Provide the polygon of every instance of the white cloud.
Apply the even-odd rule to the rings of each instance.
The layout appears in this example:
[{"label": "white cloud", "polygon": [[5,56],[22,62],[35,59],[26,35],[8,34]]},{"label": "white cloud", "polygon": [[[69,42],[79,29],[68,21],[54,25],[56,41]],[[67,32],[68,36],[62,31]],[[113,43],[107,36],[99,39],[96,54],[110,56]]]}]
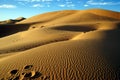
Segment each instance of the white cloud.
[{"label": "white cloud", "polygon": [[76,5],[72,3],[74,2],[67,0],[66,1],[66,3],[65,3],[67,7],[74,7]]},{"label": "white cloud", "polygon": [[76,5],[72,4],[62,4],[57,6],[61,7],[74,7]]},{"label": "white cloud", "polygon": [[102,6],[109,5],[120,5],[120,2],[105,2],[102,0],[98,2],[97,2],[93,0],[88,0],[90,1],[86,1],[88,2],[83,6],[88,5],[98,5]]},{"label": "white cloud", "polygon": [[50,5],[47,5],[47,7],[50,7]]},{"label": "white cloud", "polygon": [[40,0],[43,2],[49,2],[54,0]]},{"label": "white cloud", "polygon": [[117,3],[113,2],[109,5],[120,5],[120,2],[115,2]]},{"label": "white cloud", "polygon": [[72,4],[67,4],[67,7],[74,7],[76,5]]},{"label": "white cloud", "polygon": [[49,2],[54,0],[18,0],[16,1],[25,2]]},{"label": "white cloud", "polygon": [[0,8],[16,8],[16,6],[15,5],[7,4],[2,4],[4,5],[0,5]]},{"label": "white cloud", "polygon": [[112,3],[110,2],[89,2],[86,4],[93,5],[110,5]]},{"label": "white cloud", "polygon": [[57,6],[61,7],[65,7],[67,5],[64,4],[62,4]]},{"label": "white cloud", "polygon": [[67,0],[66,4],[72,4],[74,2],[68,1]]},{"label": "white cloud", "polygon": [[25,5],[25,3],[23,2],[18,2],[18,4],[26,6]]},{"label": "white cloud", "polygon": [[43,5],[39,4],[35,4],[31,7],[42,7],[40,8],[45,7]]},{"label": "white cloud", "polygon": [[40,2],[42,0],[17,0],[19,1],[30,2]]},{"label": "white cloud", "polygon": [[30,2],[32,0],[15,0],[17,1],[26,2]]},{"label": "white cloud", "polygon": [[42,0],[29,0],[32,2],[40,2]]},{"label": "white cloud", "polygon": [[85,4],[84,7],[88,7],[90,5]]},{"label": "white cloud", "polygon": [[90,3],[88,4],[95,5],[109,5],[111,3],[105,2],[92,2],[94,3]]}]

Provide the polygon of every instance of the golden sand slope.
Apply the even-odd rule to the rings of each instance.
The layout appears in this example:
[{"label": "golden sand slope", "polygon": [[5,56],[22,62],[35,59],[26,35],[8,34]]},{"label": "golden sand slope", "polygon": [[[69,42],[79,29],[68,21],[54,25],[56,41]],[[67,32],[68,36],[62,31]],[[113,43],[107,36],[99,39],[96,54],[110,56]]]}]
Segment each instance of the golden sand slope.
[{"label": "golden sand slope", "polygon": [[[11,25],[12,29],[7,33],[0,38],[0,80],[119,80],[120,78],[120,41],[119,43],[120,39],[119,37],[120,33],[120,13],[118,12],[114,12],[105,10],[97,9],[90,9],[92,10],[74,11],[76,10],[62,11],[52,12],[39,15],[29,18],[13,25]],[[5,27],[4,30],[7,30],[9,27],[6,25],[2,26],[2,28]],[[16,32],[12,31],[16,30]],[[12,32],[14,33],[9,33]],[[5,36],[7,37],[2,37]]]}]

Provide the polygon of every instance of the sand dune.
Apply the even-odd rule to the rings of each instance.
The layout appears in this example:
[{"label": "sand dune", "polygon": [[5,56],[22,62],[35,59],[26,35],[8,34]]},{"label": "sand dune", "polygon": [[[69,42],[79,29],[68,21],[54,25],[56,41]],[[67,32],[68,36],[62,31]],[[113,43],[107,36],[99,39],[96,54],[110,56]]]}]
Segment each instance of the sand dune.
[{"label": "sand dune", "polygon": [[14,24],[25,19],[24,17],[19,17],[15,19],[4,20],[6,21],[0,21],[0,24]]},{"label": "sand dune", "polygon": [[[0,30],[0,46],[0,80],[119,80],[120,78],[120,41],[119,43],[120,39],[119,37],[120,33],[120,13],[106,10],[98,9],[92,9],[88,10],[70,10],[51,12],[34,16],[30,18],[21,21],[14,24],[5,24],[0,25],[1,29]],[[18,20],[20,19],[22,18],[18,18]]]},{"label": "sand dune", "polygon": [[[88,18],[92,19],[88,21],[90,21],[95,19],[96,21],[96,16],[98,21],[100,20],[107,19],[108,19],[109,22],[109,18],[111,20],[115,20],[116,18],[116,20],[120,19],[119,12],[107,11],[108,10],[96,9],[91,9],[89,10],[79,10],[81,11],[73,10],[68,10],[64,11],[50,12],[45,14],[34,16],[25,20],[24,20],[18,23],[26,23],[31,22],[36,23],[34,22],[38,23],[37,22],[45,23],[49,21],[51,22],[52,21],[57,20],[62,18],[66,19],[64,21],[68,20],[68,18],[75,18],[78,20],[79,23],[79,19],[81,22],[82,19],[80,18],[83,18],[84,23],[85,22],[87,21],[84,21],[84,18],[86,18],[90,19]],[[73,22],[75,22],[77,22],[73,20],[75,19],[70,20]],[[48,16],[51,15],[53,16]],[[61,21],[63,21],[62,19]],[[39,17],[41,18],[38,18]]]}]

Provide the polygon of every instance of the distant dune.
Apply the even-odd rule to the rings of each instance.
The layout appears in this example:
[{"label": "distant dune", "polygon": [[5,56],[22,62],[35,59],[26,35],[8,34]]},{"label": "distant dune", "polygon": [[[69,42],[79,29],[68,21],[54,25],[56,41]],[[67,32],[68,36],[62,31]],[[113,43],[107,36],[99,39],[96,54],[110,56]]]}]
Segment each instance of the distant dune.
[{"label": "distant dune", "polygon": [[99,9],[90,9],[88,10],[68,10],[52,12],[37,15],[27,19],[23,19],[23,17],[18,18],[12,22],[10,22],[14,20],[9,20],[2,22],[0,22],[0,53],[0,80],[120,80],[120,36],[120,12],[116,12],[107,10]]},{"label": "distant dune", "polygon": [[6,21],[0,21],[0,24],[13,24],[17,22],[21,21],[25,19],[24,17],[19,17],[15,19],[4,20]]}]

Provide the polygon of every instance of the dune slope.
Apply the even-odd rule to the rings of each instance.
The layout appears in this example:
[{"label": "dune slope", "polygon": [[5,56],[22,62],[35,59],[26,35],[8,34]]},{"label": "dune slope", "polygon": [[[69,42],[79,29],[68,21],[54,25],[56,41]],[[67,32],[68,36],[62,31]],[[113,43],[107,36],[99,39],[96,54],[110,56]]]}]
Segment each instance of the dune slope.
[{"label": "dune slope", "polygon": [[[88,10],[69,10],[53,12],[43,14],[35,16],[32,17],[21,21],[17,23],[12,25],[8,24],[0,26],[2,27],[2,28],[0,32],[2,36],[1,35],[0,42],[0,80],[119,80],[120,78],[120,37],[119,39],[120,31],[120,13],[106,10],[98,9],[92,9]],[[3,27],[6,32],[2,32]],[[9,26],[12,28],[10,30]]]}]

